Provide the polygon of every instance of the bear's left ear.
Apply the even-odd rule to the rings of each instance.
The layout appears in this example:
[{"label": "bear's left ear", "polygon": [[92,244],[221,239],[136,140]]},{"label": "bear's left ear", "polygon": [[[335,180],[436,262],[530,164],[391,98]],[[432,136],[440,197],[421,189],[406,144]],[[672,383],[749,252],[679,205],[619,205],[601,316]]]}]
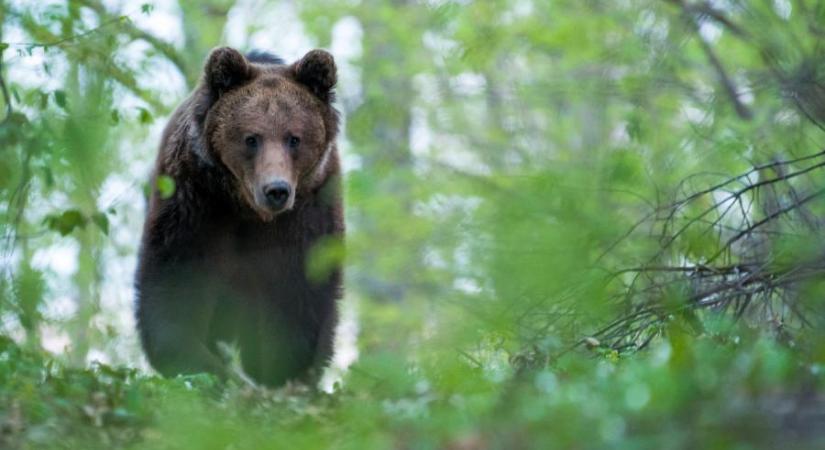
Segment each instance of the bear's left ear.
[{"label": "bear's left ear", "polygon": [[204,69],[204,83],[215,96],[214,98],[220,97],[224,93],[251,80],[256,74],[256,70],[241,53],[234,49],[227,47],[214,49],[209,56]]},{"label": "bear's left ear", "polygon": [[316,49],[309,52],[302,58],[293,64],[293,68],[296,80],[307,87],[320,99],[325,102],[330,102],[333,98],[333,94],[332,90],[337,81],[337,71],[333,56],[325,50]]}]

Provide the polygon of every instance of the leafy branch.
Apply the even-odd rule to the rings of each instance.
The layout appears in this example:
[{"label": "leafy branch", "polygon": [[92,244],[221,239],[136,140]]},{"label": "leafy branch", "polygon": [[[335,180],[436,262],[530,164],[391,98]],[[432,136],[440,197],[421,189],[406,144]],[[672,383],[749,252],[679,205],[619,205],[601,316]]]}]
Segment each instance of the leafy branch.
[{"label": "leafy branch", "polygon": [[[46,49],[58,47],[74,58],[79,59],[83,56],[79,51],[72,48],[69,44],[101,32],[116,25],[118,32],[122,33],[134,40],[143,40],[156,50],[175,66],[182,74],[186,74],[186,62],[173,45],[137,27],[131,19],[133,15],[138,14],[137,10],[131,13],[113,16],[99,0],[80,0],[79,3],[93,11],[100,19],[100,25],[91,29],[78,33],[62,37],[51,33],[48,29],[27,27],[30,32],[41,39],[35,42],[3,43],[4,47],[22,47],[31,50],[37,48]],[[133,92],[152,106],[156,110],[163,109],[163,105],[144,89],[140,88],[132,74],[110,63],[107,68],[113,78],[120,84]],[[144,13],[148,12],[145,4],[139,9]]]},{"label": "leafy branch", "polygon": [[[173,45],[137,27],[132,21],[127,19],[123,21],[121,30],[133,39],[145,41],[159,52],[174,65],[182,74],[186,74],[186,64],[180,53],[175,49]],[[104,17],[110,14],[101,1],[97,0],[80,0],[81,4],[89,8],[101,17]],[[120,16],[128,18],[130,16]]]}]

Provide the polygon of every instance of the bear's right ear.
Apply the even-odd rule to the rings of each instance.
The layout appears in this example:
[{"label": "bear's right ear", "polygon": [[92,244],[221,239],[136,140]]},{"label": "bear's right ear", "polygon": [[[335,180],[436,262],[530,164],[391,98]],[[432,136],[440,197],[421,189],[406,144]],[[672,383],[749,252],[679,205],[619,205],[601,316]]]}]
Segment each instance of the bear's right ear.
[{"label": "bear's right ear", "polygon": [[212,51],[207,60],[204,70],[204,81],[206,86],[216,99],[226,92],[249,81],[256,75],[257,69],[251,64],[247,60],[241,53],[234,49],[227,47],[221,47]]}]

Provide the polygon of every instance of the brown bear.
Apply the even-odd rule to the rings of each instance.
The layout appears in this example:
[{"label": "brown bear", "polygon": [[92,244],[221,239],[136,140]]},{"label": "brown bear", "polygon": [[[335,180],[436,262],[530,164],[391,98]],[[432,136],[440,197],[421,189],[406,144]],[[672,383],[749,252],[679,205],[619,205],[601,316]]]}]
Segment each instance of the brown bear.
[{"label": "brown bear", "polygon": [[307,275],[308,254],[318,242],[344,238],[339,157],[335,142],[340,120],[333,104],[336,66],[330,53],[314,49],[292,65],[263,52],[244,55],[231,48],[218,48],[208,56],[201,83],[174,113],[164,131],[151,182],[156,187],[161,176],[174,180],[174,193],[153,191],[149,200],[136,275],[136,318],[142,344],[150,364],[164,376],[208,372],[225,379],[231,373],[217,344],[230,341],[238,346],[243,370],[257,382],[274,387],[292,379],[311,381],[330,359],[337,316],[337,301],[341,292],[341,272],[338,266],[318,277]]}]

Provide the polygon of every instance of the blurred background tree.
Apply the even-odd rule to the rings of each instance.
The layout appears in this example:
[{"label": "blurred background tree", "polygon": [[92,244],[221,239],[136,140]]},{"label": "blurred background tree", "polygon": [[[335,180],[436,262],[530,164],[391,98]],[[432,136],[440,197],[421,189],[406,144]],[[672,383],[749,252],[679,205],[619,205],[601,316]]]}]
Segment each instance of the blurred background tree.
[{"label": "blurred background tree", "polygon": [[[731,1],[654,0],[637,2],[588,1],[237,0],[128,2],[91,0],[0,1],[0,230],[0,336],[0,418],[15,445],[38,445],[37,435],[53,436],[61,425],[78,445],[96,434],[76,423],[102,428],[113,442],[194,446],[192,439],[262,448],[275,437],[314,446],[465,448],[696,448],[819,447],[825,408],[821,391],[825,346],[822,313],[825,75],[822,43],[825,3],[819,0]],[[346,247],[347,291],[337,370],[355,361],[332,398],[297,393],[231,393],[216,401],[226,416],[209,421],[211,404],[186,389],[210,391],[196,380],[163,382],[147,376],[133,330],[131,280],[142,218],[145,183],[165,118],[197,83],[205,56],[219,44],[270,50],[292,61],[315,45],[333,50],[340,68],[338,106],[342,113],[348,233]],[[116,423],[156,432],[133,437],[109,426]],[[342,257],[341,249],[319,249],[319,260]],[[140,372],[94,365],[93,361],[140,368]],[[63,422],[54,422],[55,411],[70,411]]]}]

